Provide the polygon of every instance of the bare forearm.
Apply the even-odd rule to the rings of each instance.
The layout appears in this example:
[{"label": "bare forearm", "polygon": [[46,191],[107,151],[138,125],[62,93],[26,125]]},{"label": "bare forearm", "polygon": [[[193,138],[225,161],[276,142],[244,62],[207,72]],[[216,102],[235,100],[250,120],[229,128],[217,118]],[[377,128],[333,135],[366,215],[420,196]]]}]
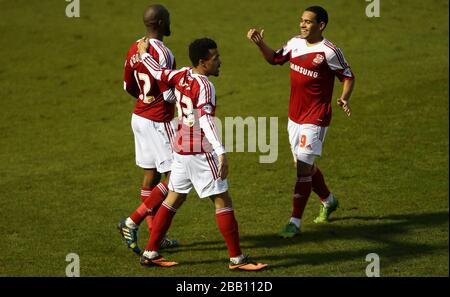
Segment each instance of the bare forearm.
[{"label": "bare forearm", "polygon": [[274,58],[275,52],[273,49],[266,45],[264,41],[262,41],[258,44],[257,45],[263,56],[267,62],[273,65],[275,64]]},{"label": "bare forearm", "polygon": [[355,81],[354,77],[353,79],[350,79],[344,80],[343,85],[342,94],[340,98],[346,101],[349,101],[354,88]]}]

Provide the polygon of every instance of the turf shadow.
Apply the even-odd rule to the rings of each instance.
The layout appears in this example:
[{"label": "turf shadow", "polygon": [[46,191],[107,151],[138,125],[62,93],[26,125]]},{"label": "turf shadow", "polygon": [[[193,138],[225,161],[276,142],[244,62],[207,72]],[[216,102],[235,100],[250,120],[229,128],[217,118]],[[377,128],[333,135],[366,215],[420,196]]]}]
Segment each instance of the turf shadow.
[{"label": "turf shadow", "polygon": [[[282,239],[277,237],[275,232],[263,234],[241,236],[241,242],[244,252],[262,248],[272,248],[274,253],[261,259],[270,262],[277,262],[271,268],[283,268],[302,265],[319,265],[329,263],[338,263],[342,261],[360,259],[363,266],[365,255],[374,252],[383,257],[385,266],[392,265],[402,260],[433,253],[437,251],[448,251],[448,244],[432,244],[422,241],[418,238],[417,242],[407,242],[398,237],[418,227],[437,226],[441,225],[448,230],[448,211],[431,213],[394,215],[380,216],[356,216],[336,218],[330,224],[318,225],[292,239]],[[197,241],[181,246],[177,249],[167,250],[171,254],[181,250],[199,251],[225,250],[224,242],[219,240],[212,241]],[[330,252],[310,252],[310,248],[305,252],[301,245],[310,242],[330,245]],[[353,248],[351,240],[365,240],[370,244],[378,244],[377,248]],[[333,250],[332,243],[335,239],[349,241],[348,250]],[[287,246],[298,246],[298,252],[277,254],[276,249]],[[338,221],[347,221],[354,220],[356,224],[350,225],[339,225]],[[195,261],[190,263],[223,262],[219,260]]]}]

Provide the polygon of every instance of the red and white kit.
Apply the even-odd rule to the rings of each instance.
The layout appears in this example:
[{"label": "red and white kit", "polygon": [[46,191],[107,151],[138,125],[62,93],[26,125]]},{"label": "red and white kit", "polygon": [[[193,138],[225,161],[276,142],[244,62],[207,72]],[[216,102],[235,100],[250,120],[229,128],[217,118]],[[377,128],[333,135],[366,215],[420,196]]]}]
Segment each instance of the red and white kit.
[{"label": "red and white kit", "polygon": [[192,69],[187,67],[177,70],[162,69],[147,53],[140,57],[152,76],[173,88],[176,97],[179,119],[179,124],[173,148],[175,153],[169,185],[169,189],[175,192],[188,194],[193,186],[201,199],[228,191],[227,181],[219,178],[218,165],[218,155],[226,153],[219,138],[214,121],[216,103],[215,88],[206,76],[193,73]]},{"label": "red and white kit", "polygon": [[291,92],[290,96],[288,129],[290,142],[293,153],[297,158],[312,164],[315,156],[320,156],[327,128],[330,124],[332,113],[331,103],[335,77],[341,81],[355,78],[340,49],[324,38],[321,42],[308,47],[306,40],[297,36],[293,38],[282,48],[276,51],[275,62],[281,65],[290,61]]},{"label": "red and white kit", "polygon": [[[172,150],[171,143],[175,137],[174,121],[173,123],[175,97],[173,91],[164,84],[154,79],[151,74],[141,62],[136,42],[130,47],[125,64],[124,83],[124,89],[137,99],[131,122],[135,140],[136,163],[140,168],[151,169],[156,168],[158,172],[164,173],[170,171],[172,160]],[[171,69],[175,69],[175,60],[173,55],[169,49],[164,45],[162,41],[155,39],[149,39],[149,54],[163,67]]]}]

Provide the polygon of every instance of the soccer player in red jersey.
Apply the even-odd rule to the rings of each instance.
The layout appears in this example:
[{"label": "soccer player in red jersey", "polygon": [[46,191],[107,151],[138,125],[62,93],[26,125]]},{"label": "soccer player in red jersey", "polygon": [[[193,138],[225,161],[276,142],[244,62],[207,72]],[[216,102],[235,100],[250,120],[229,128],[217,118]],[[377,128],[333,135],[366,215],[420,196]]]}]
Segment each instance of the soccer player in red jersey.
[{"label": "soccer player in red jersey", "polygon": [[238,225],[236,221],[226,178],[228,173],[228,166],[224,147],[219,139],[214,120],[216,105],[216,98],[214,85],[208,80],[208,76],[218,76],[221,63],[216,43],[212,39],[204,38],[193,41],[189,47],[189,54],[193,67],[186,67],[179,70],[171,70],[162,68],[147,52],[147,42],[141,41],[138,46],[143,63],[155,78],[174,88],[179,112],[179,124],[174,145],[174,157],[169,185],[169,194],[156,214],[150,240],[141,258],[140,263],[145,266],[159,266],[168,267],[178,263],[165,260],[158,252],[163,235],[167,232],[173,218],[193,187],[201,198],[210,198],[215,205],[216,223],[225,240],[228,249],[230,260],[229,269],[252,271],[261,270],[268,265],[252,262],[241,253]]},{"label": "soccer player in red jersey", "polygon": [[[141,197],[142,203],[130,217],[120,222],[118,228],[128,245],[136,254],[142,253],[137,245],[137,230],[140,223],[146,218],[150,234],[154,215],[168,193],[167,183],[169,178],[172,161],[172,152],[171,143],[175,135],[174,122],[173,123],[175,97],[172,89],[154,79],[145,66],[141,63],[137,46],[138,42],[134,42],[129,51],[125,62],[124,79],[124,89],[130,94],[137,99],[132,117],[131,123],[135,141],[136,165],[144,169],[144,177],[141,190]],[[176,66],[173,54],[163,43],[164,36],[170,36],[170,14],[164,6],[156,4],[148,7],[144,13],[143,20],[147,30],[147,40],[149,44],[148,53],[163,67],[173,70]],[[171,240],[165,237],[162,243],[162,247],[177,246],[177,241]],[[159,182],[161,174],[166,174],[166,180]]]},{"label": "soccer player in red jersey", "polygon": [[290,238],[300,233],[301,219],[311,191],[316,192],[322,201],[319,216],[313,221],[317,223],[327,222],[330,214],[338,208],[338,201],[329,190],[318,167],[314,165],[315,158],[321,156],[324,139],[331,120],[331,103],[335,77],[343,83],[343,91],[337,102],[349,117],[351,114],[349,101],[354,85],[354,76],[340,49],[322,36],[328,22],[328,14],[324,8],[317,6],[313,6],[306,9],[301,16],[300,25],[300,35],[294,37],[284,46],[276,51],[267,46],[263,39],[263,30],[249,29],[247,37],[258,46],[267,62],[273,65],[282,65],[289,61],[290,65],[291,88],[288,129],[290,145],[297,162],[297,180],[295,186],[293,198],[293,210],[290,221],[279,234],[282,238]]}]

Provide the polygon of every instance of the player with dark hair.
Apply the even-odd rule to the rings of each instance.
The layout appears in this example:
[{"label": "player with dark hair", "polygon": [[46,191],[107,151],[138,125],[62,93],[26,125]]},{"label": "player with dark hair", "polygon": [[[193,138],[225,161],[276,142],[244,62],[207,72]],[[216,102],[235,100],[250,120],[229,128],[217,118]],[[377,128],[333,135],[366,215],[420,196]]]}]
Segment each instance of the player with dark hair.
[{"label": "player with dark hair", "polygon": [[179,127],[174,145],[174,157],[169,185],[169,194],[162,204],[156,215],[150,239],[145,251],[141,257],[140,263],[145,266],[158,266],[169,267],[179,263],[165,260],[158,252],[161,240],[168,229],[176,212],[182,205],[190,191],[194,188],[200,198],[210,198],[215,205],[216,221],[218,227],[226,242],[230,259],[229,269],[236,270],[254,271],[264,269],[268,264],[254,263],[241,253],[238,224],[235,218],[231,197],[228,192],[227,176],[228,172],[228,166],[224,147],[219,139],[214,120],[216,105],[216,98],[214,85],[208,80],[208,76],[218,76],[221,62],[216,43],[212,39],[204,38],[193,41],[189,47],[189,54],[193,67],[186,67],[179,70],[170,70],[162,68],[147,52],[147,41],[141,41],[138,46],[143,63],[155,78],[174,88],[179,112]]},{"label": "player with dark hair", "polygon": [[327,222],[331,213],[336,210],[339,204],[337,200],[329,190],[319,169],[314,163],[316,157],[321,156],[324,139],[331,120],[331,102],[335,76],[343,83],[343,91],[337,102],[348,116],[351,115],[349,101],[354,85],[354,76],[340,49],[321,35],[328,24],[328,14],[324,8],[316,6],[306,8],[300,19],[300,35],[294,37],[283,47],[276,51],[267,46],[263,39],[263,30],[249,29],[247,37],[258,46],[267,62],[273,65],[281,65],[289,61],[291,72],[291,91],[289,107],[289,118],[288,129],[291,148],[297,164],[297,180],[295,186],[293,198],[293,209],[290,221],[278,235],[287,239],[300,233],[301,219],[310,194],[312,190],[320,197],[321,201],[319,216],[313,222],[320,223]]},{"label": "player with dark hair", "polygon": [[[124,87],[127,92],[137,99],[131,122],[135,140],[136,165],[144,169],[144,177],[141,190],[141,197],[142,203],[128,219],[120,222],[118,228],[127,244],[136,254],[142,253],[137,245],[137,232],[139,224],[146,218],[150,234],[154,215],[168,193],[167,183],[169,178],[172,161],[172,152],[171,143],[175,134],[173,121],[175,96],[172,89],[154,79],[140,60],[136,42],[130,47],[125,65]],[[164,36],[170,36],[170,14],[164,6],[157,4],[147,7],[142,18],[147,31],[146,35],[149,46],[148,50],[150,55],[163,67],[172,69],[176,67],[175,59],[172,53],[163,43]],[[178,245],[177,241],[166,238],[162,242],[162,247],[170,247]],[[159,182],[161,174],[166,174],[166,180]]]},{"label": "player with dark hair", "polygon": [[315,14],[315,19],[318,24],[322,23],[326,24],[325,25],[324,29],[328,23],[328,15],[327,11],[323,8],[319,6],[312,6],[305,9],[305,12],[311,12]]}]

